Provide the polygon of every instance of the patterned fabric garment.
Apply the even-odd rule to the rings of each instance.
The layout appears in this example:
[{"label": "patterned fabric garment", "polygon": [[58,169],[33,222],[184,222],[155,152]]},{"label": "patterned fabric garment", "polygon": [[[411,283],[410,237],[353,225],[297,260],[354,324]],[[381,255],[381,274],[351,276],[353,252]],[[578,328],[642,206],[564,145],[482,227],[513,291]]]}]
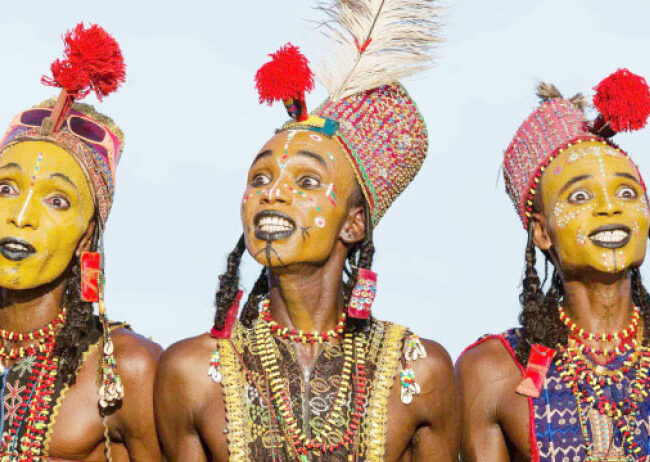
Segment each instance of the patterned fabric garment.
[{"label": "patterned fabric garment", "polygon": [[[229,424],[228,430],[230,461],[296,461],[296,455],[287,444],[277,420],[277,409],[268,405],[270,397],[264,368],[254,342],[254,328],[248,330],[237,323],[233,332],[232,342],[218,340],[223,376],[222,382]],[[275,339],[279,355],[281,375],[289,392],[292,410],[299,427],[308,438],[320,437],[329,444],[338,442],[346,429],[353,409],[350,390],[345,408],[348,415],[338,422],[330,421],[329,414],[336,396],[344,360],[344,353],[340,344],[327,344],[318,356],[311,374],[303,376],[297,360],[295,346]],[[366,355],[367,376],[371,383],[369,399],[359,433],[359,443],[361,450],[355,461],[383,461],[388,395],[398,369],[405,338],[408,334],[405,328],[390,323],[372,320],[370,329],[367,334]],[[303,461],[348,462],[348,452],[342,447],[331,453],[310,452]],[[334,428],[329,431],[324,427],[327,421]],[[241,367],[243,361],[249,374]],[[233,344],[238,352],[232,351]],[[257,385],[251,383],[250,377]]]},{"label": "patterned fabric garment", "polygon": [[[531,441],[531,459],[546,462],[602,461],[611,462],[642,460],[650,453],[649,447],[650,443],[648,430],[650,411],[650,398],[640,404],[638,417],[636,422],[635,439],[641,447],[641,452],[633,457],[624,455],[620,434],[610,418],[601,415],[587,406],[579,405],[572,392],[562,380],[554,360],[546,377],[545,384],[539,398],[529,398],[532,402],[532,412],[534,420],[535,434]],[[497,337],[502,341],[515,360],[514,352],[521,340],[520,329],[512,329]],[[621,384],[605,388],[605,394],[610,398],[614,397],[618,401],[634,376],[635,370],[630,370]],[[631,353],[627,353],[615,358],[604,367],[609,370],[621,369],[622,364]],[[590,447],[586,446],[585,435],[591,440]]]},{"label": "patterned fabric garment", "polygon": [[[50,406],[40,423],[45,429],[45,437],[41,447],[29,447],[28,427],[25,412],[22,408],[26,405],[28,409],[33,409],[35,392],[29,393],[29,381],[34,379],[37,368],[35,357],[27,357],[17,362],[5,371],[0,377],[0,433],[2,440],[8,439],[8,449],[0,451],[0,462],[47,461],[48,448],[57,414],[69,386],[57,376],[53,388],[53,392],[50,396]],[[84,362],[88,354],[97,346],[101,336],[101,325],[98,317],[94,316],[90,321],[86,335],[90,346],[83,355]],[[111,325],[111,330],[126,326],[122,323],[116,323]]]}]

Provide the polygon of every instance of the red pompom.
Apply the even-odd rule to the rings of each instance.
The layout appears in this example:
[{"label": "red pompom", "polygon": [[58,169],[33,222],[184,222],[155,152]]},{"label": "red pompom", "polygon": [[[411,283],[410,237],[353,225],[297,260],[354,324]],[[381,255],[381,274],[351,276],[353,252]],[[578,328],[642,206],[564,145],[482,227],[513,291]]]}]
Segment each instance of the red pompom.
[{"label": "red pompom", "polygon": [[272,60],[262,66],[257,72],[255,77],[260,103],[267,102],[270,106],[274,101],[292,99],[301,99],[305,92],[313,91],[314,85],[313,74],[309,67],[309,63],[306,57],[299,51],[298,47],[288,43],[270,56]]},{"label": "red pompom", "polygon": [[650,90],[644,78],[632,73],[626,69],[619,69],[595,86],[596,93],[593,99],[593,103],[599,111],[602,117],[612,130],[616,132],[636,130],[644,127],[650,114]]},{"label": "red pompom", "polygon": [[99,100],[114,91],[125,81],[126,71],[124,60],[119,45],[116,40],[101,27],[94,24],[85,29],[84,23],[79,23],[73,30],[69,31],[63,36],[66,58],[62,60],[56,59],[51,65],[52,77],[43,76],[41,80],[46,85],[63,88],[77,99],[85,97],[90,91],[94,91]]}]

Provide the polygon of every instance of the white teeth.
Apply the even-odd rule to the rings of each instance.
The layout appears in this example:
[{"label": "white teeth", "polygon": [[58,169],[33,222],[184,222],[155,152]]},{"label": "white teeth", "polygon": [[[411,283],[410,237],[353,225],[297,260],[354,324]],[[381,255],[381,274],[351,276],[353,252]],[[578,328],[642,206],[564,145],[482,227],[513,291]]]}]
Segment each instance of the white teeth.
[{"label": "white teeth", "polygon": [[21,244],[13,243],[8,243],[4,245],[7,249],[15,251],[28,251],[27,247]]},{"label": "white teeth", "polygon": [[615,243],[624,241],[628,237],[629,233],[625,231],[621,230],[615,230],[611,231],[603,231],[591,236],[592,240],[603,242],[610,242]]},{"label": "white teeth", "polygon": [[287,220],[283,218],[279,217],[265,217],[259,220],[258,226],[261,231],[271,233],[285,231],[290,231],[294,228],[292,224]]}]

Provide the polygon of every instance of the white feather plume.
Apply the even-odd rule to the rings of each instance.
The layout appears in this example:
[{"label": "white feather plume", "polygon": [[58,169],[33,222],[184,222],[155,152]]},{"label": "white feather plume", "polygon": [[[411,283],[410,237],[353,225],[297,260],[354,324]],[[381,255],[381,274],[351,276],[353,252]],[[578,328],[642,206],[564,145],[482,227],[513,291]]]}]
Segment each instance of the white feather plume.
[{"label": "white feather plume", "polygon": [[430,67],[432,63],[434,45],[442,40],[438,37],[439,24],[437,20],[441,11],[437,0],[333,0],[320,2],[316,8],[325,13],[327,19],[322,22],[323,31],[331,40],[332,55],[317,71],[317,78],[328,89],[330,100],[337,100],[356,93],[400,80]]}]

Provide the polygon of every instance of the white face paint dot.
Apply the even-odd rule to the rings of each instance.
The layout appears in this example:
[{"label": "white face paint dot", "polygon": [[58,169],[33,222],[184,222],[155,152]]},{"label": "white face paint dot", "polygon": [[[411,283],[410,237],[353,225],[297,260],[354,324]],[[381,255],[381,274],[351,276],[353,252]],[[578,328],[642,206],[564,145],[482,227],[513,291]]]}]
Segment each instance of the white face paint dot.
[{"label": "white face paint dot", "polygon": [[317,217],[315,220],[315,225],[320,228],[323,228],[325,225],[325,219],[322,217]]}]

